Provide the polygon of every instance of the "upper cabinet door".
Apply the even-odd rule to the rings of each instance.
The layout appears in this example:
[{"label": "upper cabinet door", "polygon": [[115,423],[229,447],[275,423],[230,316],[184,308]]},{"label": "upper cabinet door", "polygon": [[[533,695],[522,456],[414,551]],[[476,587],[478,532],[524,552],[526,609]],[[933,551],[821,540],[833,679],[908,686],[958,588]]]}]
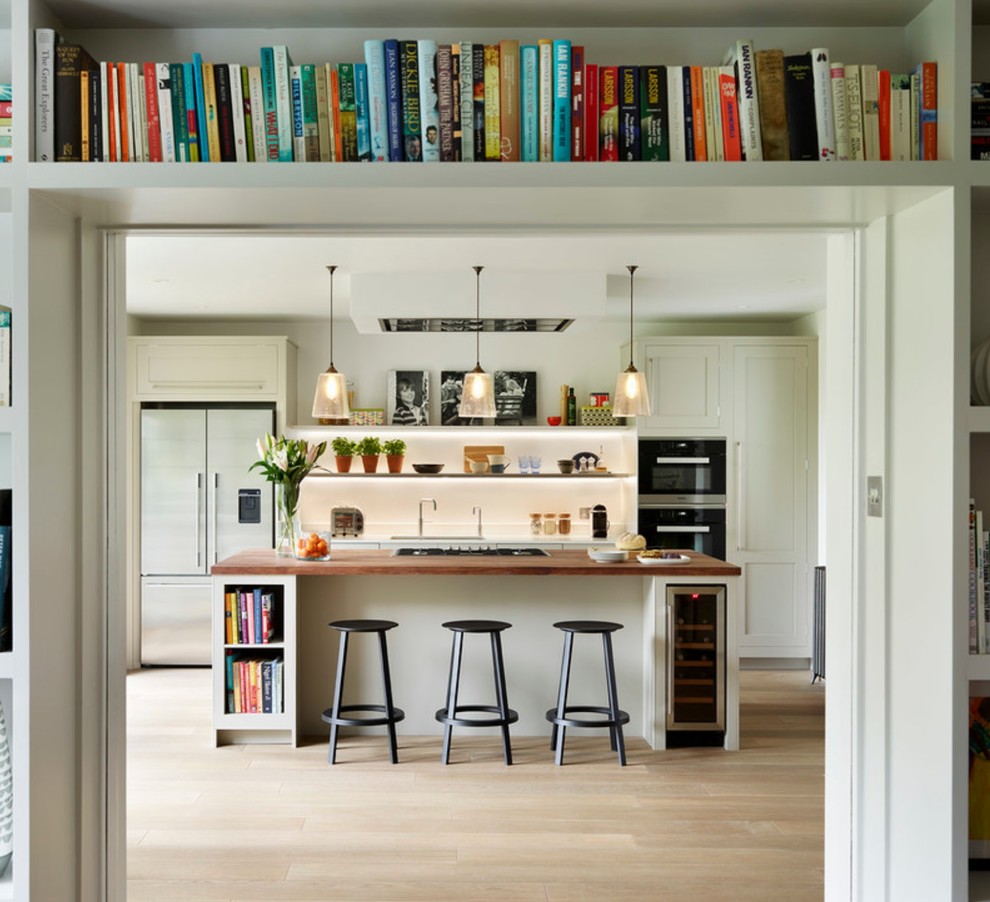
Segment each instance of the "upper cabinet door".
[{"label": "upper cabinet door", "polygon": [[719,380],[720,368],[720,345],[714,341],[707,343],[678,338],[652,339],[643,342],[643,364],[649,389],[653,415],[639,419],[639,432],[643,435],[679,435],[688,432],[704,434],[717,431],[721,424]]}]

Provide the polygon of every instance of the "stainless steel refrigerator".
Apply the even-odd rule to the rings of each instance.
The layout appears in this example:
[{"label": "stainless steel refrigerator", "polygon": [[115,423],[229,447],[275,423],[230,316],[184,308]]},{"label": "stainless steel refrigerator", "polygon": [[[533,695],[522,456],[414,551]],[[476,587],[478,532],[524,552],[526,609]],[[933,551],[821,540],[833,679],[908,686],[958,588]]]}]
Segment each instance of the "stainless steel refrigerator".
[{"label": "stainless steel refrigerator", "polygon": [[274,412],[271,408],[163,406],[141,410],[140,461],[141,593],[141,664],[208,665],[211,659],[211,564],[248,547],[271,547],[273,538],[273,491],[261,472],[248,470],[257,457],[256,440],[273,429]]}]

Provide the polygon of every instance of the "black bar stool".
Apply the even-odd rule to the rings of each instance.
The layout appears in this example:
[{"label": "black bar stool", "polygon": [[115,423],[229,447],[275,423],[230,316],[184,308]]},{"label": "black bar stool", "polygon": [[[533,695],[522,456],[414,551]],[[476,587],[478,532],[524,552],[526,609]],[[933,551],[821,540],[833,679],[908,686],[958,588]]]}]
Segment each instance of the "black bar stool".
[{"label": "black bar stool", "polygon": [[[611,749],[617,752],[619,764],[624,766],[626,762],[622,725],[629,722],[630,715],[618,707],[611,634],[622,628],[622,624],[604,621],[563,621],[555,623],[554,627],[563,631],[565,635],[557,706],[548,710],[545,717],[552,723],[550,749],[556,751],[556,764],[562,766],[566,727],[602,728],[607,727],[610,733]],[[573,642],[575,633],[598,634],[602,636],[608,706],[567,705],[567,700]],[[574,713],[585,714],[590,713],[604,715],[606,719],[598,718],[592,719],[570,717]]]},{"label": "black bar stool", "polygon": [[[322,720],[330,725],[328,761],[332,766],[335,762],[338,726],[368,726],[387,725],[392,764],[398,763],[395,724],[405,718],[405,712],[393,705],[386,639],[386,632],[399,624],[388,620],[343,620],[329,623],[330,627],[341,632],[335,688],[332,707],[323,711]],[[348,641],[350,633],[377,633],[379,640],[385,705],[367,704],[342,704]],[[382,717],[343,717],[342,712],[381,712]]]},{"label": "black bar stool", "polygon": [[[454,725],[468,727],[501,727],[505,764],[512,765],[509,724],[518,721],[518,713],[508,707],[500,633],[512,625],[506,622],[490,620],[461,620],[447,622],[442,625],[454,632],[447,692],[447,706],[436,711],[436,720],[444,724],[442,764],[448,764],[452,729]],[[465,633],[486,633],[490,634],[497,704],[493,706],[485,705],[458,705],[458,697],[463,637]],[[464,712],[483,712],[498,716],[493,718],[463,717]]]}]

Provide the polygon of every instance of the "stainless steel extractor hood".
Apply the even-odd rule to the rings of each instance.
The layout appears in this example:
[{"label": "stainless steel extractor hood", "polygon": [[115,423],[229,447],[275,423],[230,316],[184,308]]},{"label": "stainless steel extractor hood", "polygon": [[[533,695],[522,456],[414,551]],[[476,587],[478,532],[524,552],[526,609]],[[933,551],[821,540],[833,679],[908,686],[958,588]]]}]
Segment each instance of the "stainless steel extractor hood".
[{"label": "stainless steel extractor hood", "polygon": [[484,318],[480,320],[449,318],[404,318],[379,319],[381,331],[388,332],[562,332],[573,322],[573,318],[560,317],[526,318]]}]

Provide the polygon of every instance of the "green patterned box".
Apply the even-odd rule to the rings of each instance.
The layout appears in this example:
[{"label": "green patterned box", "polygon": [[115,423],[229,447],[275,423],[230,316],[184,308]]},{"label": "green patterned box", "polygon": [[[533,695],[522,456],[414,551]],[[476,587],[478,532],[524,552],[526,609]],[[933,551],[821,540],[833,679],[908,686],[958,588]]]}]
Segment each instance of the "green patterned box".
[{"label": "green patterned box", "polygon": [[612,411],[610,406],[581,406],[579,410],[579,425],[584,426],[604,427],[607,426],[621,426],[625,425],[624,418],[616,418],[612,416]]}]

